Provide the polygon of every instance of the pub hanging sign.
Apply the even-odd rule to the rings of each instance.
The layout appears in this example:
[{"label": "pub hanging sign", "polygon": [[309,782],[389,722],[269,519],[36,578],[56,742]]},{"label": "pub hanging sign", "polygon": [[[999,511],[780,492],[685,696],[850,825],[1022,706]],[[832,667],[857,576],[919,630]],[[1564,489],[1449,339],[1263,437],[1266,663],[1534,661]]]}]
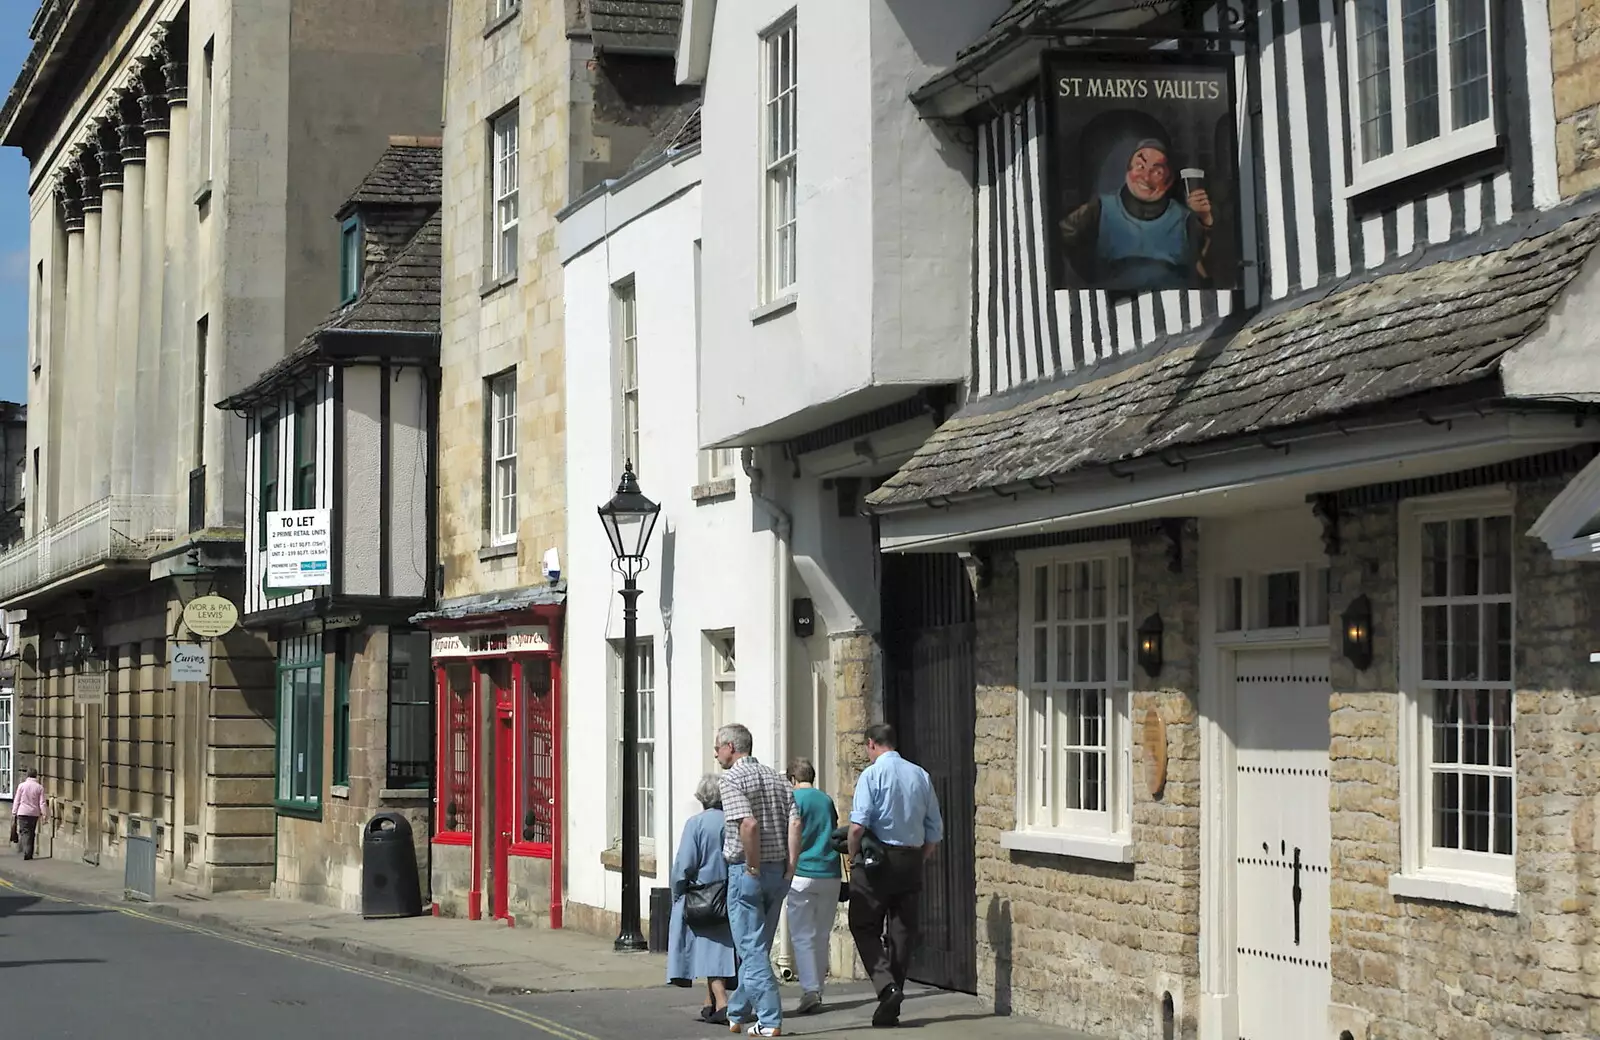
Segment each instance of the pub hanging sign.
[{"label": "pub hanging sign", "polygon": [[1042,57],[1046,104],[1048,253],[1052,287],[1131,293],[1170,290],[1226,290],[1240,287],[1240,189],[1235,114],[1234,59],[1230,54],[1144,53],[1136,56],[1052,50]]}]

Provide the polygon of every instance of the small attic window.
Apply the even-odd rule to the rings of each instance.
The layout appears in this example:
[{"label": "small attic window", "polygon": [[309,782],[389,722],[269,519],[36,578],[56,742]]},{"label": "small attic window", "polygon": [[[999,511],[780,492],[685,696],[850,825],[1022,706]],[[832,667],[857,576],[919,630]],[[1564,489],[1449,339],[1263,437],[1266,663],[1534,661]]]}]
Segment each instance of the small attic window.
[{"label": "small attic window", "polygon": [[353,216],[344,221],[341,227],[340,256],[340,281],[341,305],[353,301],[360,291],[363,268],[362,230],[359,217]]}]

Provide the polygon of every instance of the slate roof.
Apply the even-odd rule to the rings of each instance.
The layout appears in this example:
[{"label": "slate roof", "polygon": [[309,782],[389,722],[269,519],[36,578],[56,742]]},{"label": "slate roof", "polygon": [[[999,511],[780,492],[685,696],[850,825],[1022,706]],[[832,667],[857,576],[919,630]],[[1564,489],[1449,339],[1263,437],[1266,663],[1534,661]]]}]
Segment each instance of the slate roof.
[{"label": "slate roof", "polygon": [[391,138],[391,143],[354,193],[345,201],[338,214],[341,218],[353,208],[362,205],[385,205],[404,206],[440,204],[442,188],[442,147],[432,139],[408,138]]},{"label": "slate roof", "polygon": [[866,498],[869,505],[881,509],[979,492],[991,494],[1081,469],[1151,455],[1166,449],[1285,428],[1488,380],[1496,397],[1500,357],[1538,328],[1600,239],[1600,215],[1553,214],[1498,249],[1421,265],[1374,279],[1360,275],[1316,299],[1262,314],[1236,333],[1219,340],[1182,343],[1111,375],[1081,374],[1078,381],[970,405],[945,423],[892,478]]},{"label": "slate roof", "polygon": [[597,49],[650,54],[675,54],[682,18],[682,0],[589,0],[589,20],[592,39]]},{"label": "slate roof", "polygon": [[492,592],[444,600],[434,609],[413,615],[409,619],[412,624],[425,624],[438,621],[462,621],[524,611],[534,607],[564,604],[567,593],[567,582],[563,579],[555,583],[503,592]]},{"label": "slate roof", "polygon": [[640,170],[666,155],[682,152],[699,146],[701,139],[701,100],[697,98],[681,105],[630,166],[629,172]]}]

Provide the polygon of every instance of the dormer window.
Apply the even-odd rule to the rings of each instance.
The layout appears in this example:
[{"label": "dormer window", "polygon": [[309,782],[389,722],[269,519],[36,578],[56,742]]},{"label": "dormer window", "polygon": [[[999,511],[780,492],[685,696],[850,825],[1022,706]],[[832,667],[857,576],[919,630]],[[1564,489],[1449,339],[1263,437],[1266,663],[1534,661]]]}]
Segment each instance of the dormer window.
[{"label": "dormer window", "polygon": [[350,217],[341,225],[340,266],[340,282],[341,304],[352,302],[360,291],[362,278],[363,262],[362,230],[359,217]]}]

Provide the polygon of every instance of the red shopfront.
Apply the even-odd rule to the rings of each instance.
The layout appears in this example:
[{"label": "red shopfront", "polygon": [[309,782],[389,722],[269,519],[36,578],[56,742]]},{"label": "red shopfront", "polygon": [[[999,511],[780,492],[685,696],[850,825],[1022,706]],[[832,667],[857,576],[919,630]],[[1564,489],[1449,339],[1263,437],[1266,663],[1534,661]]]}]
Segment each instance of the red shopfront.
[{"label": "red shopfront", "polygon": [[562,926],[562,752],[559,655],[555,624],[541,624],[434,634],[432,655],[438,692],[436,797],[432,842],[435,847],[434,914],[442,913],[441,903],[475,921],[485,913],[515,925],[517,913],[548,913],[551,928]]}]

